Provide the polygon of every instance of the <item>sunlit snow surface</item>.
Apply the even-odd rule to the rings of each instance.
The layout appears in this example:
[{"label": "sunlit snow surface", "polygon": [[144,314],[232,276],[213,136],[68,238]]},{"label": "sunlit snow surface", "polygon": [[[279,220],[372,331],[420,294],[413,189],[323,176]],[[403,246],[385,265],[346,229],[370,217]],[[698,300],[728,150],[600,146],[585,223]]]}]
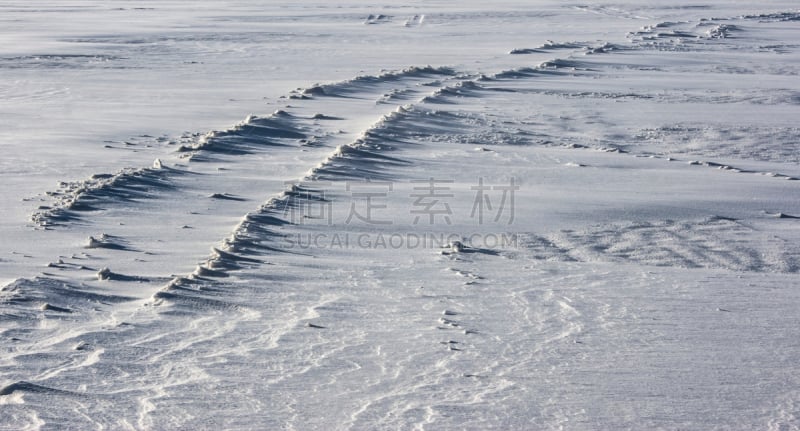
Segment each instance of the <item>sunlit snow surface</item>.
[{"label": "sunlit snow surface", "polygon": [[0,4],[0,236],[0,429],[800,429],[800,78],[800,11],[794,2],[778,1],[747,7],[732,1],[672,2],[667,6],[554,2],[339,2],[32,2]]}]

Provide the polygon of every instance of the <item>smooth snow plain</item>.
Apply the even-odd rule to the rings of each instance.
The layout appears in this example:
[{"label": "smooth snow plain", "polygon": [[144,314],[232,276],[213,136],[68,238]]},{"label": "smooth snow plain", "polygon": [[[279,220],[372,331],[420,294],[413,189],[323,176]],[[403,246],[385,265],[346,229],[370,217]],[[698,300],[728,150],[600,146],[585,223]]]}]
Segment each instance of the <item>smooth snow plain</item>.
[{"label": "smooth snow plain", "polygon": [[0,429],[521,429],[800,429],[800,68],[800,11],[795,2],[677,1],[664,4],[535,1],[455,2],[431,1],[259,2],[75,1],[61,3],[38,1],[0,3],[0,238]]}]

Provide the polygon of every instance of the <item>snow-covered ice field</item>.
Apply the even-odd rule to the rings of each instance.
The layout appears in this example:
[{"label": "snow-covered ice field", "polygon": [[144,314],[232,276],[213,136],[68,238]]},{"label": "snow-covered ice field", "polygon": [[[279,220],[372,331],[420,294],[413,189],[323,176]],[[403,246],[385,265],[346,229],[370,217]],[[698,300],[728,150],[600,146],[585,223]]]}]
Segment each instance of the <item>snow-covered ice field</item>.
[{"label": "snow-covered ice field", "polygon": [[800,11],[795,1],[771,1],[750,5],[731,0],[617,3],[503,0],[495,2],[389,1],[33,1],[0,1],[0,429],[293,429],[297,430],[446,429],[504,430],[731,429],[799,430],[800,418]]}]

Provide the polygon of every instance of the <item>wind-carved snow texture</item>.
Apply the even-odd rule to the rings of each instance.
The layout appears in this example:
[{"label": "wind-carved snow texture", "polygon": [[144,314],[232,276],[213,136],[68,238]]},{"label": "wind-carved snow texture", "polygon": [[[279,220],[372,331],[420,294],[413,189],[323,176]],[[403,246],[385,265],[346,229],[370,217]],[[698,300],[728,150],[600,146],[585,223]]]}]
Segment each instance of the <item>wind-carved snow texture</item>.
[{"label": "wind-carved snow texture", "polygon": [[[797,12],[649,24],[628,34],[628,41],[548,42],[503,51],[513,55],[450,67],[418,66],[300,88],[285,94],[282,106],[268,116],[253,115],[227,130],[187,134],[172,141],[151,165],[63,183],[31,217],[37,233],[65,243],[37,277],[17,278],[0,291],[0,335],[9,345],[0,362],[0,426],[9,428],[234,429],[433,429],[798,428],[797,273],[800,269],[798,186],[796,147],[797,42],[792,39]],[[442,23],[442,16],[400,13],[402,9],[356,20],[376,32],[411,26],[422,32]],[[578,5],[567,9],[638,26],[658,10]],[[447,204],[446,210],[415,219],[413,210]],[[414,206],[424,187],[437,202]],[[376,220],[359,212],[373,200]],[[411,246],[422,234],[435,240]],[[493,212],[479,221],[478,209]],[[41,58],[49,64],[69,58]]]},{"label": "wind-carved snow texture", "polygon": [[155,197],[159,191],[172,187],[169,181],[170,177],[182,174],[180,170],[162,166],[160,160],[156,160],[152,168],[126,169],[114,174],[97,174],[86,180],[66,183],[61,183],[61,187],[58,191],[46,193],[55,200],[49,205],[42,206],[32,215],[31,220],[38,225],[45,228],[66,223],[79,218],[81,213],[99,211],[111,204],[124,204],[137,200]]},{"label": "wind-carved snow texture", "polygon": [[523,250],[536,259],[576,262],[604,261],[634,263],[658,266],[723,269],[732,271],[783,272],[796,273],[800,267],[800,249],[786,240],[762,233],[735,220],[718,217],[694,223],[688,222],[632,223],[625,225],[596,227],[583,231],[566,230],[546,237],[522,235]]}]

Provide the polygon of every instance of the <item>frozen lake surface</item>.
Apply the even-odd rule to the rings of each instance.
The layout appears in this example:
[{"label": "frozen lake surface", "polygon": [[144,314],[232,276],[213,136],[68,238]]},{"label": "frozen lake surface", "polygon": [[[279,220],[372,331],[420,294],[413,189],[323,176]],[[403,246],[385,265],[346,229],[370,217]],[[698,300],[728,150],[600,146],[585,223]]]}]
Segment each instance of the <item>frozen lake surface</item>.
[{"label": "frozen lake surface", "polygon": [[764,429],[800,430],[800,90],[800,11],[795,2],[775,1],[747,7],[735,1],[671,2],[668,6],[544,1],[452,2],[272,2],[86,1],[0,4],[0,341],[0,429]]}]

